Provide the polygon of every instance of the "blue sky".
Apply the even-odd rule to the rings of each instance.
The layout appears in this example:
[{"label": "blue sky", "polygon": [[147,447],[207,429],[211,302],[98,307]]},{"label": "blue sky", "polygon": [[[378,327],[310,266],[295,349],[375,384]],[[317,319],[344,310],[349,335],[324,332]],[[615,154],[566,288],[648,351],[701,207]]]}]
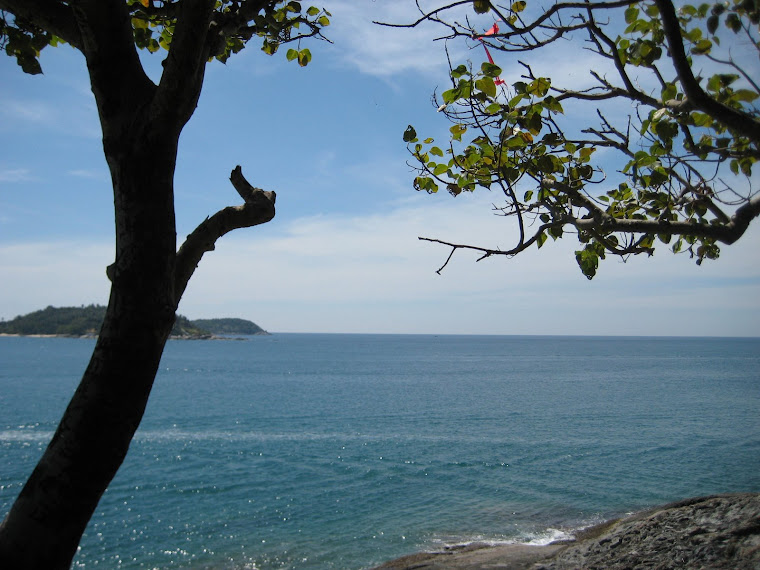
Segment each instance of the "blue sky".
[{"label": "blue sky", "polygon": [[[578,246],[573,236],[510,260],[498,258],[475,263],[475,254],[459,252],[440,277],[436,272],[449,250],[417,240],[423,236],[508,248],[515,228],[510,221],[492,215],[491,204],[500,198],[485,191],[458,197],[415,193],[402,133],[411,122],[421,134],[443,137],[449,127],[429,102],[433,91],[448,88],[444,44],[433,41],[441,29],[393,30],[372,25],[371,20],[409,21],[416,15],[412,0],[337,0],[323,3],[334,14],[327,34],[335,43],[308,42],[315,59],[305,70],[286,60],[284,52],[268,58],[254,44],[225,64],[210,64],[198,110],[182,135],[175,185],[179,242],[206,216],[239,200],[227,178],[237,163],[252,184],[278,193],[276,218],[269,224],[228,234],[202,262],[179,307],[190,318],[236,316],[250,319],[272,332],[461,333],[472,334],[760,335],[760,222],[735,245],[723,247],[720,260],[698,267],[686,256],[660,249],[653,258],[604,261],[596,278],[589,282],[580,274],[572,253]],[[26,76],[9,57],[0,58],[0,318],[6,319],[50,305],[105,304],[109,295],[105,267],[114,259],[112,198],[95,109],[83,60],[76,51],[65,47],[43,52],[43,76]],[[530,58],[536,70],[549,70],[570,80],[586,78],[587,61],[566,47]],[[482,51],[463,44],[448,44],[455,61],[483,59]],[[522,72],[514,59],[495,55],[508,82]],[[154,76],[160,68],[156,57],[146,60]]]}]

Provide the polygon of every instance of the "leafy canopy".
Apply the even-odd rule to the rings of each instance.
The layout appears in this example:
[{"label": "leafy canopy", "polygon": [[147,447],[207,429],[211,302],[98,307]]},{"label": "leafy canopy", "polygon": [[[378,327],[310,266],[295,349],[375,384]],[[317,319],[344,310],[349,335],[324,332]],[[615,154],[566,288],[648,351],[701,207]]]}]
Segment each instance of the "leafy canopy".
[{"label": "leafy canopy", "polygon": [[[240,52],[252,38],[256,38],[262,41],[261,50],[270,55],[274,55],[282,44],[295,42],[305,37],[320,35],[320,30],[330,24],[331,12],[312,6],[304,9],[300,2],[294,1],[260,3],[241,0],[217,0],[212,23],[219,31],[217,43],[211,57],[224,63],[233,54]],[[39,58],[41,51],[49,45],[54,47],[66,42],[61,37],[41,28],[23,17],[0,12],[0,49],[4,49],[7,55],[14,57],[25,73],[42,74]],[[125,0],[128,6],[136,46],[152,53],[162,50],[170,50],[176,23],[180,0],[169,1],[149,0]],[[311,60],[310,50],[304,49],[288,49],[287,60],[297,60],[299,65],[306,66]]]},{"label": "leafy canopy", "polygon": [[[480,188],[500,190],[507,200],[500,213],[517,218],[519,235],[516,244],[508,249],[486,248],[429,239],[452,247],[478,250],[483,256],[512,255],[574,231],[582,245],[575,256],[582,273],[591,280],[606,255],[653,254],[659,242],[677,253],[687,251],[699,263],[719,257],[719,242],[733,243],[760,212],[757,190],[753,188],[753,169],[760,155],[760,90],[756,76],[760,51],[760,1],[738,0],[682,6],[677,12],[669,0],[570,3],[558,3],[546,10],[533,10],[521,0],[505,6],[487,2],[474,7],[476,12],[492,11],[490,23],[482,27],[445,22],[445,6],[420,18],[444,23],[452,33],[447,37],[487,42],[491,49],[511,54],[502,61],[515,62],[514,53],[538,51],[561,39],[571,39],[590,68],[588,86],[579,90],[556,85],[552,78],[536,75],[526,62],[508,72],[522,75],[507,88],[498,86],[505,71],[490,62],[477,68],[463,64],[450,69],[451,87],[435,97],[435,103],[451,122],[448,140],[441,144],[431,137],[420,139],[411,124],[403,134],[417,171],[413,187],[433,194],[443,187],[454,196]],[[486,37],[477,35],[495,20],[503,30]]]}]

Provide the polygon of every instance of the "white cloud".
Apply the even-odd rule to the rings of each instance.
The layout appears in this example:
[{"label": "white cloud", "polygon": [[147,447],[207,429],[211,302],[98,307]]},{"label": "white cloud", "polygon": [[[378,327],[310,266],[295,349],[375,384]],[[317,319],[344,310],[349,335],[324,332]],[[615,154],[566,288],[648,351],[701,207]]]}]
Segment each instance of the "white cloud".
[{"label": "white cloud", "polygon": [[0,106],[4,115],[25,121],[36,123],[48,123],[57,115],[54,107],[46,102],[31,100],[22,101],[9,99],[5,99]]},{"label": "white cloud", "polygon": [[67,175],[79,178],[104,181],[109,182],[109,177],[107,173],[100,170],[75,169],[67,172]]},{"label": "white cloud", "polygon": [[415,28],[395,28],[377,25],[375,21],[393,24],[409,24],[418,19],[420,14],[413,2],[397,1],[358,2],[343,0],[332,0],[325,5],[333,15],[328,35],[335,44],[341,58],[364,73],[386,78],[400,73],[411,72],[438,77],[447,66],[443,42],[434,40],[442,35],[443,28],[437,25],[425,24]]},{"label": "white cloud", "polygon": [[[455,242],[507,247],[513,235],[510,223],[489,213],[488,193],[457,198],[420,195],[370,216],[329,215],[298,219],[284,226],[265,225],[224,237],[202,261],[181,303],[180,312],[190,317],[237,316],[248,318],[273,331],[510,334],[722,335],[760,335],[760,275],[754,262],[760,238],[757,228],[737,244],[725,248],[720,260],[698,268],[685,256],[673,256],[662,249],[651,259],[634,259],[625,265],[614,258],[602,263],[598,276],[589,283],[579,272],[572,253],[577,246],[572,237],[531,250],[513,259],[493,258],[475,264],[476,254],[460,250],[440,277],[435,272],[450,252],[446,247],[418,241],[420,235],[450,239]],[[0,272],[4,277],[0,316],[7,319],[49,305],[76,305],[107,302],[109,284],[104,271],[113,258],[112,244],[69,242],[0,245]]]},{"label": "white cloud", "polygon": [[27,129],[33,126],[44,129],[51,129],[71,135],[87,138],[102,138],[102,133],[99,126],[96,109],[92,100],[92,95],[87,96],[72,90],[62,91],[61,99],[58,104],[33,98],[26,100],[21,100],[6,98],[0,98],[0,114],[3,118],[3,123],[0,129],[4,131],[10,131]]},{"label": "white cloud", "polygon": [[105,274],[105,267],[113,261],[113,245],[73,241],[35,242],[0,245],[0,272],[3,276],[3,290],[0,299],[0,317],[7,319],[49,306],[78,306],[82,304],[98,303],[105,304],[108,298],[109,283]]},{"label": "white cloud", "polygon": [[0,182],[12,183],[19,182],[24,182],[34,180],[29,170],[24,168],[18,168],[16,169],[12,169],[0,170]]},{"label": "white cloud", "polygon": [[573,238],[545,245],[541,251],[531,250],[511,260],[496,257],[475,264],[476,254],[458,251],[441,276],[434,274],[449,253],[448,248],[418,241],[418,235],[446,238],[458,242],[507,247],[511,236],[509,223],[488,213],[488,203],[481,197],[443,201],[422,199],[373,216],[324,216],[294,221],[280,236],[269,233],[265,226],[223,241],[204,259],[185,296],[180,311],[191,316],[242,315],[269,329],[283,331],[545,334],[736,335],[760,334],[760,304],[757,300],[760,275],[746,263],[759,242],[760,232],[724,252],[722,261],[699,268],[683,256],[674,257],[664,250],[651,259],[635,259],[624,265],[615,259],[604,262],[594,282],[583,278],[575,263]]}]

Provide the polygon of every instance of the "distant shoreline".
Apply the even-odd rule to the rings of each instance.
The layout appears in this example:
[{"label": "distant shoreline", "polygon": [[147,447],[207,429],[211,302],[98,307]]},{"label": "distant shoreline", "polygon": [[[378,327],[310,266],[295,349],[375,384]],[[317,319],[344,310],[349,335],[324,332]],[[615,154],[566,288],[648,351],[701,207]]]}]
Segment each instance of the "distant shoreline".
[{"label": "distant shoreline", "polygon": [[97,338],[98,335],[94,334],[74,335],[76,334],[48,334],[36,333],[32,334],[10,333],[0,333],[0,337],[18,337],[41,338]]},{"label": "distant shoreline", "polygon": [[[248,340],[248,336],[268,336],[272,333],[266,332],[242,336],[231,336],[209,335],[170,335],[169,340],[240,340],[238,341]],[[38,338],[60,338],[83,339],[98,339],[98,334],[46,334],[38,333],[32,334],[10,333],[0,333],[0,337],[15,337]]]},{"label": "distant shoreline", "polygon": [[[20,315],[9,321],[0,320],[0,334],[48,338],[60,337],[67,338],[97,338],[106,317],[107,307],[95,304],[81,307],[55,307],[51,306],[24,315]],[[253,322],[245,319],[228,317],[191,320],[180,314],[176,314],[169,338],[180,339],[223,339],[240,335],[269,334],[264,329]]]}]

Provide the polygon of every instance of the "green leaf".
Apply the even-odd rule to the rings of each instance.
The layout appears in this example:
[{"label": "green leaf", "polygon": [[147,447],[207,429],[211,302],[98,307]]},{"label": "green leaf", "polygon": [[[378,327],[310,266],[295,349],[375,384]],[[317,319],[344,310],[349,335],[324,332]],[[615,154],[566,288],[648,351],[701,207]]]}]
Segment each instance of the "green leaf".
[{"label": "green leaf", "polygon": [[732,12],[727,15],[725,25],[735,33],[741,32],[742,28],[742,23],[740,17],[736,13]]},{"label": "green leaf", "polygon": [[438,186],[433,179],[427,177],[419,176],[414,179],[413,183],[415,190],[423,190],[429,193],[436,193],[438,189]]},{"label": "green leaf", "polygon": [[33,75],[42,74],[42,70],[39,62],[36,57],[28,57],[17,54],[17,62],[24,72],[28,74]]},{"label": "green leaf", "polygon": [[721,89],[729,86],[739,78],[739,76],[735,74],[715,74],[708,80],[707,87],[708,91],[717,92]]},{"label": "green leaf", "polygon": [[543,101],[543,106],[548,110],[556,113],[563,114],[564,112],[563,108],[561,104],[555,97],[551,96],[547,96]]},{"label": "green leaf", "polygon": [[413,142],[417,139],[417,134],[415,130],[412,125],[409,125],[405,131],[403,135],[403,140],[408,143]]},{"label": "green leaf", "polygon": [[431,147],[429,151],[430,154],[436,156],[443,157],[443,151],[438,147]]},{"label": "green leaf", "polygon": [[580,149],[579,153],[580,161],[585,162],[586,162],[591,159],[590,158],[593,153],[597,149],[594,147],[585,147]]},{"label": "green leaf", "polygon": [[271,41],[267,40],[264,40],[261,50],[268,55],[273,55],[277,50],[280,45],[276,42]]},{"label": "green leaf", "polygon": [[701,55],[708,54],[711,50],[713,44],[711,40],[707,39],[702,39],[697,42],[694,47],[691,48],[691,53],[697,55]]},{"label": "green leaf", "polygon": [[445,164],[438,164],[433,170],[433,174],[437,176],[439,176],[447,172],[449,167]]},{"label": "green leaf", "polygon": [[447,90],[442,93],[442,97],[444,104],[448,105],[456,101],[459,97],[459,90],[456,88]]},{"label": "green leaf", "polygon": [[298,58],[298,51],[294,49],[290,48],[292,49],[288,49],[286,56],[287,60],[291,61]]},{"label": "green leaf", "polygon": [[493,79],[490,77],[485,77],[478,79],[475,83],[475,87],[488,96],[488,97],[493,98],[496,96],[496,86]]},{"label": "green leaf", "polygon": [[308,16],[316,16],[320,11],[317,7],[311,6],[306,12]]},{"label": "green leaf", "polygon": [[502,69],[498,66],[489,62],[484,62],[481,66],[481,70],[484,76],[494,78],[498,77],[502,74]]},{"label": "green leaf", "polygon": [[528,94],[535,95],[542,97],[546,95],[549,89],[551,84],[551,79],[542,77],[537,79],[527,86],[526,90]]},{"label": "green leaf", "polygon": [[463,75],[468,74],[468,70],[466,66],[462,64],[461,63],[458,67],[451,71],[451,76],[453,79],[457,79]]},{"label": "green leaf", "polygon": [[456,124],[449,128],[452,136],[455,140],[460,141],[463,134],[467,131],[467,127],[462,124]]},{"label": "green leaf", "polygon": [[584,249],[575,252],[577,262],[583,274],[590,280],[595,276],[599,260],[598,254],[593,249],[592,244],[588,244]]},{"label": "green leaf", "polygon": [[476,13],[481,14],[487,13],[490,9],[490,5],[488,0],[473,0],[473,8]]},{"label": "green leaf", "polygon": [[515,149],[520,148],[524,148],[529,143],[526,139],[519,135],[523,134],[518,132],[518,135],[512,137],[506,141],[505,146],[506,148]]},{"label": "green leaf", "polygon": [[311,60],[312,56],[310,51],[308,48],[304,48],[298,52],[298,62],[301,67],[306,67]]},{"label": "green leaf", "polygon": [[713,34],[716,32],[719,22],[719,16],[714,14],[707,18],[706,26],[708,33]]},{"label": "green leaf", "polygon": [[661,92],[661,98],[663,103],[672,100],[676,99],[678,92],[676,85],[673,83],[667,83],[665,87]]},{"label": "green leaf", "polygon": [[747,89],[741,89],[734,91],[732,98],[738,101],[747,102],[752,102],[756,100],[759,96],[757,92]]},{"label": "green leaf", "polygon": [[330,21],[328,17],[324,15],[319,18],[318,19],[317,21],[320,26],[325,27],[330,25]]},{"label": "green leaf", "polygon": [[625,20],[626,24],[631,24],[637,20],[639,12],[639,9],[635,6],[629,6],[625,11]]}]

